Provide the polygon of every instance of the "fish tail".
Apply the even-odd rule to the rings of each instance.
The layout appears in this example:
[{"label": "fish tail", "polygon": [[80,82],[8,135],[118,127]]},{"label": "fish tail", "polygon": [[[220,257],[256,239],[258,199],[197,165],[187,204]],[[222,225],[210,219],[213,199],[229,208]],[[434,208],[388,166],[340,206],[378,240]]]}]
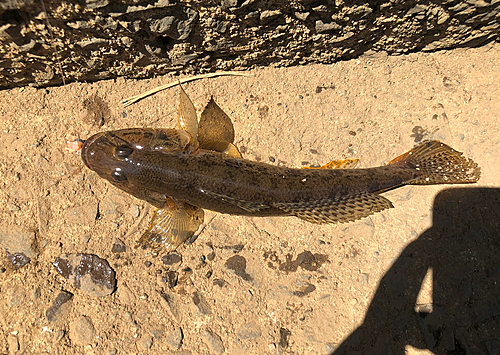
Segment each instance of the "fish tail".
[{"label": "fish tail", "polygon": [[476,163],[470,159],[465,158],[462,153],[457,151],[445,144],[438,141],[427,141],[417,146],[408,152],[392,160],[389,164],[395,164],[402,165],[420,172],[417,177],[407,182],[408,184],[419,185],[446,184],[458,184],[473,183],[478,181],[480,177],[480,169]]}]

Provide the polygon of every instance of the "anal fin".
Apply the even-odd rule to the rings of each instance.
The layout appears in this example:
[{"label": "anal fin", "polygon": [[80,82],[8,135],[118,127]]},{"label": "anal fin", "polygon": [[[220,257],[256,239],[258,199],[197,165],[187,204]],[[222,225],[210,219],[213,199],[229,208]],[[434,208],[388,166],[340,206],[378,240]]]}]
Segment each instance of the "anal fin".
[{"label": "anal fin", "polygon": [[394,207],[389,200],[382,196],[367,192],[360,194],[336,198],[318,200],[293,203],[274,203],[273,206],[282,210],[289,214],[297,217],[312,223],[341,223],[353,221],[363,218],[380,211]]},{"label": "anal fin", "polygon": [[143,247],[149,247],[155,250],[163,249],[167,253],[175,250],[179,246],[187,240],[192,237],[204,220],[204,212],[201,208],[182,202],[175,202],[169,197],[165,208],[156,208],[152,219],[147,230],[138,241],[138,244]]},{"label": "anal fin", "polygon": [[320,167],[302,167],[302,169],[350,169],[355,168],[359,161],[359,159],[345,159],[343,160],[334,160]]}]

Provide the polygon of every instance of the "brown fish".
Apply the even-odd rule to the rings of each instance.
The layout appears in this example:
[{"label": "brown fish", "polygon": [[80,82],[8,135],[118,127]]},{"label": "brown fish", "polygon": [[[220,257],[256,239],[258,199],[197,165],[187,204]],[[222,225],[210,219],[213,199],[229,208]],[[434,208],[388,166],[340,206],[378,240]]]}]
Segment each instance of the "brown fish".
[{"label": "brown fish", "polygon": [[86,140],[82,150],[82,158],[86,165],[117,187],[152,204],[157,208],[147,231],[140,239],[141,244],[156,247],[162,246],[168,251],[172,251],[194,234],[203,221],[203,209],[229,214],[252,216],[295,216],[313,223],[336,223],[353,221],[392,207],[392,203],[379,193],[407,185],[460,184],[477,182],[480,176],[480,169],[476,163],[463,157],[461,153],[438,141],[425,142],[393,160],[386,166],[363,169],[352,169],[357,160],[333,161],[320,168],[295,169],[271,165],[244,159],[233,144],[234,130],[229,118],[212,99],[198,121],[193,104],[181,88],[181,101],[178,120],[178,129],[157,129],[135,128],[98,133]]}]

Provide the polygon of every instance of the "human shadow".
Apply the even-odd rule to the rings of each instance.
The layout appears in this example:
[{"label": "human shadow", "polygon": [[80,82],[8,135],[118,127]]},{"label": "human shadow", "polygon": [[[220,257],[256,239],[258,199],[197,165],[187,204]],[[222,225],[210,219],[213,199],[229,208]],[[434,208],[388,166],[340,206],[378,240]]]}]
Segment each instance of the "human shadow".
[{"label": "human shadow", "polygon": [[[407,246],[382,279],[366,314],[363,324],[354,331],[332,354],[336,355],[363,354],[377,355],[382,354],[405,354],[405,346],[410,345],[416,348],[429,350],[436,354],[489,354],[500,354],[500,189],[490,188],[452,188],[440,192],[435,199],[433,209],[433,225]],[[428,269],[432,269],[432,303],[418,305],[416,300]]]}]

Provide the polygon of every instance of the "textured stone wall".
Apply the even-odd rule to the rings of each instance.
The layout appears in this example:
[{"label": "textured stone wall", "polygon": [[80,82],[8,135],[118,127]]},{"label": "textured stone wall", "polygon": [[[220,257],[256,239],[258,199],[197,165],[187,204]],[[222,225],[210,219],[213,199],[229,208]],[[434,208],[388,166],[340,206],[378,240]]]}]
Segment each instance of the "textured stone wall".
[{"label": "textured stone wall", "polygon": [[358,56],[368,51],[384,51],[393,54],[424,50],[429,51],[479,45],[499,38],[500,0],[434,1],[418,1],[294,0],[290,1],[240,0],[166,0],[148,1],[126,0],[2,0],[0,6],[0,88],[34,84],[38,86],[61,84],[63,75],[66,81],[90,81],[121,76],[138,78],[168,73],[201,73],[211,71],[246,68],[261,65],[285,66],[312,63],[329,63]]}]

